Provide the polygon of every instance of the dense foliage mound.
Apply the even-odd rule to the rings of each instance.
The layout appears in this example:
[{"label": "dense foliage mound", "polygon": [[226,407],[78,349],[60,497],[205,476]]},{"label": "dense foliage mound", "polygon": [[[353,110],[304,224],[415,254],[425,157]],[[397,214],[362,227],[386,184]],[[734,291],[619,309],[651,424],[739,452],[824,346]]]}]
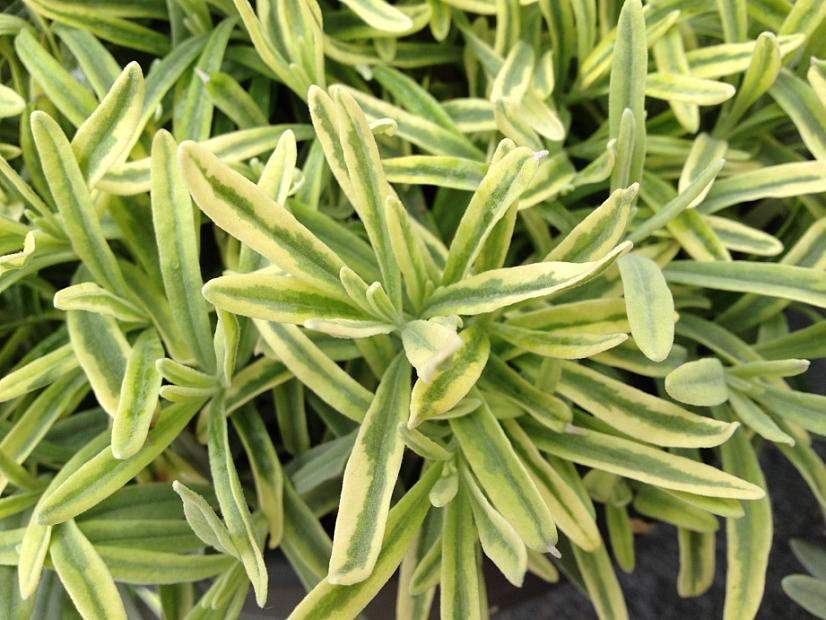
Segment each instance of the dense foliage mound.
[{"label": "dense foliage mound", "polygon": [[[390,579],[398,580],[397,618],[428,619],[437,589],[442,619],[473,620],[489,616],[482,565],[489,562],[517,587],[529,571],[552,583],[561,572],[587,592],[600,619],[628,617],[615,570],[634,571],[634,536],[650,520],[675,525],[681,553],[675,596],[701,596],[714,579],[715,531],[726,525],[726,620],[749,620],[759,611],[772,536],[772,516],[757,452],[779,448],[810,486],[814,497],[798,497],[801,511],[826,510],[826,468],[812,447],[812,435],[826,435],[826,398],[806,391],[807,360],[826,355],[826,2],[815,0],[463,0],[321,0],[16,0],[0,16],[0,614],[4,618],[236,618],[250,592],[261,607],[268,603],[267,549],[281,549],[308,592],[290,619],[354,619]],[[798,575],[788,589],[809,607],[823,592]]]}]

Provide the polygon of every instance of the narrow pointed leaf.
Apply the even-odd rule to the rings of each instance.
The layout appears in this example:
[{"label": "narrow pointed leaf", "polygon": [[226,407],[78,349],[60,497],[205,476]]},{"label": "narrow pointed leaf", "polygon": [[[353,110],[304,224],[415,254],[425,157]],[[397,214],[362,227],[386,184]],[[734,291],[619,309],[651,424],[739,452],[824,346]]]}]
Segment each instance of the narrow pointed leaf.
[{"label": "narrow pointed leaf", "polygon": [[56,528],[53,534],[50,552],[56,571],[79,613],[86,619],[103,618],[118,620],[128,618],[124,606],[110,571],[99,554],[73,521],[69,521]]},{"label": "narrow pointed leaf", "polygon": [[149,330],[141,334],[133,346],[126,363],[118,407],[115,413],[112,431],[112,452],[115,458],[122,459],[129,458],[139,451],[145,441],[151,421],[158,404],[158,396],[162,379],[160,372],[156,368],[156,362],[163,357],[163,348],[154,330]]},{"label": "narrow pointed leaf", "polygon": [[210,468],[217,498],[229,535],[255,591],[256,601],[260,608],[266,603],[268,578],[267,569],[253,531],[252,521],[244,494],[229,448],[226,416],[223,405],[223,399],[219,397],[217,401],[213,400],[208,409],[209,413],[208,440]]},{"label": "narrow pointed leaf", "polygon": [[494,563],[508,580],[517,587],[521,587],[527,568],[527,553],[525,545],[514,529],[502,515],[494,509],[482,492],[469,472],[463,467],[462,474],[462,483],[470,499],[475,524],[483,551]]},{"label": "narrow pointed leaf", "polygon": [[57,123],[45,112],[33,112],[32,117],[32,130],[45,175],[75,252],[98,283],[119,295],[126,296],[127,287],[114,255],[107,243],[96,211],[80,168],[67,139]]},{"label": "narrow pointed leaf", "polygon": [[460,447],[474,474],[497,509],[514,528],[528,547],[543,552],[557,541],[556,528],[546,505],[524,466],[520,461],[500,425],[485,404],[472,414],[450,420],[451,427],[459,442]]},{"label": "narrow pointed leaf", "polygon": [[76,157],[80,168],[90,187],[94,187],[99,179],[112,167],[124,162],[136,138],[135,129],[142,110],[144,86],[143,75],[137,62],[128,64],[97,108],[80,126],[72,140],[72,149]]},{"label": "narrow pointed leaf", "polygon": [[363,581],[371,574],[380,553],[391,497],[401,463],[404,445],[397,429],[406,417],[409,408],[410,390],[409,366],[403,356],[399,355],[387,369],[360,426],[356,441],[344,472],[341,501],[337,518],[328,581],[335,584],[348,585]]},{"label": "narrow pointed leaf", "polygon": [[183,180],[181,168],[176,158],[176,143],[169,132],[161,131],[156,134],[152,144],[151,201],[153,222],[164,285],[174,322],[184,341],[200,364],[208,371],[213,370],[215,365],[214,354],[211,341],[211,330],[206,305],[201,298],[200,291],[203,284],[200,271],[197,240],[191,201]]},{"label": "narrow pointed leaf", "polygon": [[808,303],[821,308],[826,307],[826,273],[820,270],[783,264],[740,261],[705,263],[679,260],[671,262],[664,272],[667,281],[678,284],[683,284],[736,292],[753,293],[760,295]]},{"label": "narrow pointed leaf", "polygon": [[229,168],[216,157],[195,143],[186,142],[179,148],[179,157],[186,182],[198,206],[219,226],[291,274],[326,289],[340,290],[339,273],[343,265],[340,259],[287,211],[275,203],[257,186]]},{"label": "narrow pointed leaf", "polygon": [[488,312],[529,299],[544,296],[570,288],[598,275],[619,257],[630,249],[630,244],[623,242],[599,260],[582,263],[548,262],[492,270],[466,278],[454,284],[438,289],[431,297],[425,311],[426,316],[434,316],[451,314],[472,315]]},{"label": "narrow pointed leaf", "polygon": [[534,440],[539,449],[583,465],[589,466],[668,489],[680,490],[708,496],[741,499],[758,499],[764,496],[764,491],[758,486],[701,463],[675,455],[632,441],[590,430],[567,434],[556,434],[531,425]]},{"label": "narrow pointed leaf", "polygon": [[605,422],[628,435],[659,445],[687,447],[707,447],[719,445],[731,436],[738,425],[721,422],[692,413],[670,402],[639,390],[596,371],[571,362],[564,362],[561,382],[558,389],[560,393]]},{"label": "narrow pointed leaf", "polygon": [[390,511],[380,553],[374,569],[370,577],[360,583],[348,586],[333,585],[323,581],[314,588],[291,613],[287,620],[334,620],[344,617],[355,617],[370,601],[396,570],[428,511],[427,495],[438,478],[439,468],[434,467],[425,472],[419,480]]},{"label": "narrow pointed leaf", "polygon": [[304,282],[298,278],[280,275],[267,270],[243,274],[229,274],[210,280],[203,288],[203,296],[215,306],[234,314],[260,319],[285,323],[302,324],[309,320],[333,320],[337,319],[358,320],[371,320],[370,316],[352,305],[343,294],[333,295]]},{"label": "narrow pointed leaf", "polygon": [[481,620],[480,599],[480,576],[477,568],[476,549],[476,534],[471,504],[466,491],[462,489],[446,509],[441,543],[442,549],[440,589],[440,615],[444,618],[465,618],[469,620]]}]

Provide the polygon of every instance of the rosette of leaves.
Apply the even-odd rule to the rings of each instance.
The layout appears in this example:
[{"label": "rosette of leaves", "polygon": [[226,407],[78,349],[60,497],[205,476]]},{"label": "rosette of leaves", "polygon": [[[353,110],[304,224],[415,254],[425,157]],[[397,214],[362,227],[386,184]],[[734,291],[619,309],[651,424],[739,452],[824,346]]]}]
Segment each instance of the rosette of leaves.
[{"label": "rosette of leaves", "polygon": [[[487,617],[483,556],[518,586],[528,571],[554,582],[561,570],[585,590],[603,619],[628,616],[611,559],[624,571],[634,570],[633,515],[676,525],[680,547],[679,595],[700,596],[713,580],[715,532],[725,518],[728,556],[725,618],[751,618],[760,606],[771,539],[771,511],[756,453],[762,440],[775,444],[801,473],[823,509],[826,472],[809,434],[824,434],[824,398],[804,391],[805,358],[824,357],[822,308],[826,306],[826,82],[823,69],[826,11],[818,1],[754,8],[743,3],[600,2],[434,2],[392,6],[380,0],[347,3],[150,0],[135,3],[28,0],[0,17],[0,131],[2,348],[0,352],[0,602],[12,617],[43,616],[63,605],[86,618],[120,618],[150,610],[171,618],[237,617],[249,590],[265,605],[268,581],[263,549],[280,547],[308,592],[291,618],[355,618],[399,568],[398,618],[427,618],[438,586],[442,618]],[[808,317],[811,326],[791,332],[788,312]]]}]

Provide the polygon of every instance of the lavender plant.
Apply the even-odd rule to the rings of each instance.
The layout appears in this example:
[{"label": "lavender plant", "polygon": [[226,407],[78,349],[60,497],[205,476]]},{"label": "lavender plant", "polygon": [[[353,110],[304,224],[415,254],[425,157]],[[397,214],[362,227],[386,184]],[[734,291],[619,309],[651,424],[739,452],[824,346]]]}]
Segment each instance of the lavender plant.
[{"label": "lavender plant", "polygon": [[490,615],[482,566],[490,562],[517,588],[529,572],[554,583],[562,572],[588,594],[600,619],[629,616],[615,571],[635,569],[634,518],[675,525],[680,548],[678,596],[701,596],[714,580],[716,532],[724,520],[727,547],[725,620],[753,619],[760,608],[772,539],[771,509],[758,451],[778,448],[813,490],[799,510],[826,510],[826,468],[811,443],[826,432],[826,397],[807,390],[808,359],[826,357],[826,4],[817,0],[771,3],[652,0],[429,0],[422,2],[279,0],[15,0],[0,17],[0,609],[10,618],[236,618],[249,595],[267,607],[269,550],[280,549],[308,592],[290,619],[355,618],[391,579],[397,580],[397,619],[428,619],[438,589],[440,618],[468,620]]}]

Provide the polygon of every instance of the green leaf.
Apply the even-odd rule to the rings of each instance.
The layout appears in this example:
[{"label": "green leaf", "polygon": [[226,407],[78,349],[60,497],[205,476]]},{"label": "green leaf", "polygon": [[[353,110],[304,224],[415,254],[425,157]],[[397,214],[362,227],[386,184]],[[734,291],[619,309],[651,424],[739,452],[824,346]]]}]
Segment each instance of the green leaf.
[{"label": "green leaf", "polygon": [[668,394],[676,400],[690,405],[701,406],[710,406],[722,404],[728,399],[728,392],[723,367],[718,358],[704,358],[683,364],[668,374],[665,379],[665,388]]},{"label": "green leaf", "polygon": [[172,485],[173,490],[179,495],[183,504],[184,515],[189,526],[202,542],[213,547],[220,552],[236,556],[238,552],[226,527],[221,521],[207,501],[200,495],[179,482],[175,480]]},{"label": "green leaf", "polygon": [[388,181],[392,183],[403,184],[432,185],[470,191],[476,190],[484,177],[486,169],[485,164],[469,159],[452,156],[411,155],[407,156],[383,159],[382,164]]},{"label": "green leaf", "polygon": [[0,401],[8,401],[44,386],[48,386],[78,367],[78,361],[74,353],[72,344],[65,344],[48,353],[42,355],[4,375],[0,382]]},{"label": "green leaf", "polygon": [[288,369],[311,390],[337,411],[359,423],[364,417],[372,401],[373,395],[345,372],[328,357],[297,327],[277,324],[256,319],[254,324],[262,337],[274,350],[278,351],[279,358]]},{"label": "green leaf", "polygon": [[155,427],[150,431],[144,444],[138,452],[128,459],[120,460],[114,458],[109,447],[100,448],[81,466],[56,486],[45,493],[35,512],[36,518],[39,523],[52,525],[66,521],[93,507],[125,485],[167,448],[200,408],[202,401],[191,400],[185,402],[172,404],[163,409]]},{"label": "green leaf", "polygon": [[26,104],[24,99],[17,94],[17,92],[6,86],[0,84],[0,118],[5,118],[21,114],[25,109]]},{"label": "green leaf", "polygon": [[234,314],[270,321],[277,321],[282,323],[305,324],[310,320],[317,321],[344,319],[349,320],[369,320],[373,317],[355,307],[346,295],[322,290],[295,277],[280,275],[269,268],[251,273],[231,274],[210,280],[203,288],[203,296],[216,307]]},{"label": "green leaf", "polygon": [[378,82],[393,95],[396,100],[411,113],[431,120],[447,130],[456,134],[461,135],[450,116],[441,105],[427,90],[405,74],[388,66],[378,65],[373,70],[373,75]]},{"label": "green leaf", "polygon": [[645,79],[645,95],[652,98],[677,102],[708,106],[720,104],[734,96],[736,90],[731,84],[675,73],[649,73]]},{"label": "green leaf", "polygon": [[792,575],[783,578],[781,584],[784,592],[798,604],[812,614],[820,618],[826,617],[826,613],[822,610],[826,609],[826,584],[821,580],[805,575]]},{"label": "green leaf", "polygon": [[[634,131],[633,146],[629,158],[629,175],[627,181],[632,183],[641,179],[646,147],[645,143],[646,135],[644,103],[648,57],[646,37],[646,25],[640,0],[627,0],[622,7],[617,26],[617,33],[612,58],[609,97],[609,135],[611,139],[618,139],[620,131],[620,122],[625,110],[629,109],[632,115]],[[616,169],[612,178],[618,179]]]},{"label": "green leaf", "polygon": [[[410,588],[411,594],[418,595],[424,593],[438,585],[440,580],[442,547],[441,541],[442,527],[440,527],[439,536],[431,546],[425,551],[417,565],[411,578],[411,583]],[[432,512],[429,514],[441,514],[441,512],[437,513]]]},{"label": "green leaf", "polygon": [[770,441],[794,445],[795,441],[792,437],[781,430],[768,414],[748,397],[734,389],[728,389],[729,402],[733,410],[742,422],[761,436]]},{"label": "green leaf", "polygon": [[516,101],[522,100],[530,87],[533,74],[535,59],[532,47],[523,41],[518,41],[508,53],[491,86],[490,100],[494,103],[501,99],[506,98]]},{"label": "green leaf", "polygon": [[606,549],[604,545],[591,552],[585,551],[575,546],[571,547],[578,567],[591,601],[600,620],[627,620],[628,614],[624,598],[618,581]]},{"label": "green leaf", "polygon": [[353,449],[345,469],[327,582],[340,585],[350,585],[364,581],[370,576],[379,556],[393,489],[396,483],[404,449],[404,445],[397,429],[407,416],[410,399],[409,367],[403,355],[398,355],[385,372],[360,427]]},{"label": "green leaf", "polygon": [[[763,32],[758,37],[755,44],[753,54],[733,104],[726,115],[721,119],[719,131],[730,130],[743,115],[772,85],[775,81],[781,68],[781,49],[777,38],[772,32]],[[720,6],[727,5],[721,1]]]},{"label": "green leaf", "polygon": [[230,418],[243,444],[251,465],[259,505],[267,520],[269,531],[269,548],[276,548],[282,540],[284,525],[284,514],[283,497],[284,477],[280,463],[271,439],[261,417],[254,408],[248,408],[244,411]]},{"label": "green leaf", "polygon": [[[646,172],[641,196],[649,208],[656,211],[660,204],[665,204],[668,210],[664,207],[654,218],[665,217],[665,222],[658,222],[658,226],[665,224],[669,233],[695,261],[730,261],[730,255],[700,214],[690,207],[699,199],[708,187],[708,183],[714,178],[713,166],[721,166],[721,159],[709,165],[694,183],[687,186],[683,192],[687,195],[685,201],[681,198],[682,194],[676,195],[670,184],[658,177]],[[703,185],[698,182],[700,176],[704,176],[711,173]],[[696,188],[697,193],[689,200],[689,192],[693,193]]]},{"label": "green leaf", "polygon": [[137,138],[135,128],[141,113],[143,104],[144,82],[139,63],[131,62],[123,70],[97,108],[79,127],[72,140],[72,148],[81,171],[89,186],[93,188],[107,170],[124,162]]},{"label": "green leaf", "polygon": [[442,285],[449,285],[460,281],[474,261],[484,241],[488,236],[498,220],[504,216],[507,210],[523,193],[536,172],[538,160],[528,148],[515,148],[490,167],[480,183],[469,204],[453,238],[442,278]]},{"label": "green leaf", "polygon": [[[22,413],[0,442],[0,451],[18,463],[22,465],[61,416],[71,411],[89,390],[84,375],[78,371],[73,371],[60,378],[40,393]],[[4,489],[8,482],[5,476],[0,476],[0,489]]]},{"label": "green leaf", "polygon": [[652,361],[661,362],[667,358],[672,348],[674,337],[674,300],[659,267],[654,261],[638,254],[627,254],[619,259],[618,264],[623,285],[626,307],[631,333],[637,346]]},{"label": "green leaf", "polygon": [[163,551],[135,549],[125,547],[100,545],[96,547],[101,557],[109,568],[115,580],[120,583],[139,585],[167,585],[181,583],[193,583],[214,577],[237,565],[236,561],[229,557],[215,554],[205,555],[196,555],[169,553]]},{"label": "green leaf", "polygon": [[438,461],[441,460],[448,460],[452,457],[452,453],[445,448],[439,443],[433,439],[415,429],[408,428],[406,424],[401,424],[398,429],[403,441],[407,447],[416,453],[425,458]]},{"label": "green leaf", "polygon": [[348,586],[333,585],[325,581],[320,582],[291,613],[288,620],[330,620],[355,617],[370,601],[396,570],[426,515],[429,507],[427,495],[438,478],[439,468],[432,467],[423,474],[418,481],[390,511],[380,553],[372,574],[362,582]]},{"label": "green leaf", "polygon": [[715,213],[725,208],[743,203],[766,198],[781,198],[826,192],[826,162],[796,162],[763,167],[756,170],[738,173],[716,182],[697,209],[708,214]]},{"label": "green leaf", "polygon": [[131,349],[122,331],[112,317],[79,310],[67,311],[67,322],[70,339],[76,358],[87,377],[98,402],[105,411],[114,417],[118,410],[121,390]]},{"label": "green leaf", "polygon": [[[765,586],[766,572],[773,531],[770,500],[767,496],[743,504],[745,516],[734,519],[730,518],[726,520],[727,562],[726,592],[723,616],[725,620],[754,617],[759,609]],[[722,462],[724,470],[761,488],[765,488],[765,483],[757,457],[744,432],[740,431],[720,448]],[[730,416],[726,414],[724,420]]]},{"label": "green leaf", "polygon": [[33,31],[27,28],[21,30],[14,40],[15,52],[29,73],[59,110],[74,126],[79,127],[98,105],[95,99],[89,90],[83,85],[39,44]]},{"label": "green leaf", "polygon": [[663,488],[684,491],[706,496],[742,499],[758,499],[766,495],[760,487],[698,462],[678,456],[629,440],[591,430],[581,429],[574,433],[556,434],[532,424],[530,428],[534,441],[539,449],[580,464],[603,470]]},{"label": "green leaf", "polygon": [[[664,36],[653,44],[653,53],[658,70],[665,73],[687,75],[691,73],[687,58],[682,34],[679,28],[675,27],[670,29]],[[700,125],[700,114],[699,107],[695,104],[687,103],[671,100],[669,106],[682,127],[690,133],[696,133]]]},{"label": "green leaf", "polygon": [[413,26],[409,17],[383,0],[347,0],[342,2],[368,24],[372,27],[385,32],[398,33],[407,31]]},{"label": "green leaf", "polygon": [[52,24],[52,29],[69,49],[77,61],[91,87],[100,101],[104,98],[121,72],[120,66],[103,44],[96,37],[86,30],[78,30],[56,22]]},{"label": "green leaf", "polygon": [[[518,587],[522,586],[527,568],[527,553],[525,545],[514,529],[502,515],[494,509],[482,492],[466,467],[461,467],[463,489],[460,493],[468,493],[473,514],[473,518],[483,551],[499,569],[509,582]],[[454,501],[463,501],[461,497]],[[450,514],[450,506],[447,513]]]},{"label": "green leaf", "polygon": [[822,414],[823,408],[826,403],[826,396],[779,388],[761,384],[754,394],[754,399],[777,415],[818,434],[826,434],[826,421]]},{"label": "green leaf", "polygon": [[262,110],[245,89],[230,75],[219,71],[215,71],[209,74],[199,67],[197,76],[203,81],[207,92],[214,103],[221,111],[232,119],[239,129],[244,129],[266,125],[268,121]]},{"label": "green leaf", "polygon": [[801,138],[815,159],[822,162],[826,160],[826,104],[819,100],[812,88],[805,82],[784,68],[779,74],[773,86],[769,89],[769,93],[792,120],[797,128]]},{"label": "green leaf", "polygon": [[[33,514],[23,532],[19,551],[18,576],[20,591],[25,598],[29,598],[38,588],[43,567],[48,552],[53,528],[49,525],[41,525]],[[59,486],[97,453],[109,443],[109,432],[103,432],[74,453],[61,469],[52,479],[35,508],[35,512],[39,509],[48,493]]]},{"label": "green leaf", "polygon": [[634,540],[631,522],[626,506],[615,506],[611,504],[605,504],[606,523],[613,553],[620,568],[627,573],[632,573],[635,565]]},{"label": "green leaf", "polygon": [[133,346],[126,363],[117,411],[115,412],[112,430],[112,455],[118,459],[126,459],[136,454],[142,447],[146,439],[150,424],[158,406],[158,395],[162,380],[161,374],[156,368],[156,362],[163,357],[163,348],[154,330],[147,330],[138,337]]},{"label": "green leaf", "polygon": [[128,288],[112,251],[107,244],[101,225],[79,165],[65,136],[56,121],[44,112],[37,111],[32,113],[32,131],[43,170],[75,252],[98,283],[119,295],[126,297]]},{"label": "green leaf", "polygon": [[[740,43],[728,43],[705,46],[688,52],[687,55],[692,73],[698,77],[714,79],[747,71],[758,43],[756,40]],[[792,35],[785,34],[777,37],[782,59],[786,59],[805,42],[805,37],[796,34]]]},{"label": "green leaf", "polygon": [[415,307],[419,307],[431,280],[425,260],[425,248],[420,235],[419,236],[408,213],[400,201],[390,195],[385,203],[388,232],[393,250],[402,275],[408,297]]},{"label": "green leaf", "polygon": [[344,265],[338,256],[308,230],[288,211],[274,202],[257,186],[229,168],[204,148],[192,142],[184,142],[178,151],[184,178],[198,206],[220,227],[292,275],[326,290],[340,291],[339,272]]},{"label": "green leaf", "polygon": [[631,245],[624,241],[599,260],[581,263],[552,262],[531,264],[492,270],[468,277],[454,284],[437,289],[430,298],[424,312],[427,317],[452,314],[472,315],[485,313],[526,300],[549,295],[573,287],[597,276],[610,266],[617,258],[630,250]]},{"label": "green leaf", "polygon": [[484,386],[493,394],[507,398],[517,404],[531,415],[535,420],[553,430],[561,431],[571,420],[572,414],[568,406],[561,400],[535,387],[509,366],[497,356],[493,355],[489,359],[484,376]]},{"label": "green leaf", "polygon": [[796,558],[806,569],[812,576],[821,580],[826,579],[826,552],[821,548],[801,539],[791,539],[790,546]]},{"label": "green leaf", "polygon": [[822,101],[826,100],[826,61],[815,58],[811,58],[811,65],[807,73],[807,78],[810,84],[818,96]]},{"label": "green leaf", "polygon": [[428,321],[419,320],[407,322],[401,332],[402,341],[407,359],[416,370],[419,378],[425,383],[430,383],[435,373],[448,362],[464,343],[456,332],[456,325],[448,320],[432,319]]},{"label": "green leaf", "polygon": [[599,532],[594,516],[593,507],[575,470],[569,462],[557,461],[568,467],[567,472],[559,470],[541,455],[531,439],[515,420],[503,420],[502,424],[515,451],[530,474],[559,529],[577,546],[587,550],[594,550],[602,544]]},{"label": "green leaf", "polygon": [[678,528],[678,537],[680,560],[680,568],[677,580],[677,592],[682,597],[693,597],[700,596],[705,593],[714,581],[715,567],[715,544],[716,536],[712,533],[704,533],[696,532],[683,528]]},{"label": "green leaf", "polygon": [[464,488],[460,488],[455,499],[447,506],[444,519],[441,547],[440,616],[444,618],[465,618],[469,620],[482,620],[480,601],[483,586],[480,582],[480,571],[477,565],[476,544],[477,536],[471,504]]},{"label": "green leaf", "polygon": [[826,324],[816,323],[808,327],[797,330],[788,334],[756,343],[755,350],[764,357],[770,359],[775,359],[788,357],[815,358],[824,357],[823,347],[824,341],[820,336],[826,331]]},{"label": "green leaf", "polygon": [[263,607],[266,601],[268,576],[261,552],[252,528],[252,522],[247,503],[229,448],[226,417],[222,397],[212,401],[208,407],[208,440],[210,471],[218,501],[229,535],[253,587],[259,607]]},{"label": "green leaf", "polygon": [[366,230],[381,272],[383,284],[395,308],[400,306],[401,294],[399,268],[390,242],[385,211],[385,203],[391,191],[383,172],[376,142],[367,125],[367,118],[347,90],[340,89],[333,92],[338,109],[337,119],[341,148],[350,183],[344,188],[353,206]]},{"label": "green leaf", "polygon": [[670,263],[664,271],[667,282],[711,288],[721,290],[749,293],[798,301],[820,307],[826,307],[826,273],[814,269],[775,263],[763,263],[744,261],[718,262],[698,262],[679,260]]},{"label": "green leaf", "polygon": [[227,18],[212,29],[195,66],[194,70],[176,103],[173,112],[173,127],[175,139],[179,141],[188,140],[203,141],[209,137],[214,108],[211,100],[206,91],[206,87],[198,72],[209,74],[219,69],[228,42],[236,23],[236,18]]},{"label": "green leaf", "polygon": [[720,240],[728,249],[761,256],[774,256],[783,252],[783,244],[771,235],[745,225],[731,219],[708,215],[703,218]]},{"label": "green leaf", "polygon": [[127,615],[119,593],[109,570],[99,554],[71,519],[57,527],[53,533],[50,548],[50,554],[59,578],[80,615],[85,619],[110,618],[115,620],[126,619]]},{"label": "green leaf", "polygon": [[738,425],[719,422],[690,412],[668,401],[647,393],[589,368],[565,361],[561,380],[558,389],[561,394],[606,423],[631,437],[638,437],[657,445],[684,447],[707,447],[719,445],[730,437]]},{"label": "green leaf", "polygon": [[[454,156],[475,159],[483,159],[482,153],[463,136],[458,136],[435,123],[355,89],[345,87],[367,115],[368,122],[383,118],[389,118],[397,123],[397,136],[418,146],[424,151],[436,155]],[[424,43],[415,43],[416,50],[422,54],[429,66],[433,60],[433,49],[428,49]],[[398,44],[397,59],[403,49],[404,43]],[[450,46],[442,45],[442,49],[448,50]],[[486,105],[485,111],[490,110]]]},{"label": "green leaf", "polygon": [[519,459],[500,425],[487,406],[483,404],[481,408],[470,414],[449,421],[463,454],[479,482],[497,509],[516,531],[528,547],[541,552],[547,551],[548,547],[556,543],[557,533],[548,508],[525,467]]},{"label": "green leaf", "polygon": [[[737,332],[756,325],[781,312],[791,302],[786,299],[763,297],[759,293],[744,295],[717,317],[722,325],[735,326]],[[826,219],[820,219],[809,227],[779,261],[779,266],[795,265],[801,268],[805,267],[820,272],[826,267],[826,254],[824,250],[826,246]]]},{"label": "green leaf", "polygon": [[188,348],[207,372],[215,370],[215,361],[211,338],[211,328],[206,305],[201,298],[200,290],[203,285],[200,271],[198,245],[193,209],[182,174],[182,169],[176,158],[177,145],[171,134],[162,130],[155,135],[152,144],[151,200],[153,224],[164,286],[174,322]]},{"label": "green leaf", "polygon": [[585,218],[565,236],[563,240],[545,257],[544,261],[562,261],[581,262],[598,260],[611,251],[623,238],[639,188],[636,183],[625,189],[620,189],[612,192],[608,199]]},{"label": "green leaf", "polygon": [[132,303],[91,282],[85,282],[61,289],[55,293],[53,301],[55,307],[62,310],[82,310],[93,313],[108,315],[120,321],[141,322],[145,321],[145,316],[142,310]]},{"label": "green leaf", "polygon": [[786,16],[779,30],[780,34],[797,33],[805,34],[807,38],[811,36],[826,19],[826,8],[820,3],[815,0],[803,0],[795,3]]},{"label": "green leaf", "polygon": [[626,341],[628,337],[625,333],[601,334],[592,334],[586,333],[568,334],[551,331],[528,330],[503,324],[496,324],[492,326],[495,334],[521,351],[526,351],[542,356],[563,359],[578,359],[587,358],[613,348]]},{"label": "green leaf", "polygon": [[679,528],[683,528],[698,532],[709,533],[717,531],[719,525],[717,519],[708,512],[678,499],[664,491],[650,486],[642,486],[637,492],[633,504],[635,511],[651,518],[669,523]]}]

